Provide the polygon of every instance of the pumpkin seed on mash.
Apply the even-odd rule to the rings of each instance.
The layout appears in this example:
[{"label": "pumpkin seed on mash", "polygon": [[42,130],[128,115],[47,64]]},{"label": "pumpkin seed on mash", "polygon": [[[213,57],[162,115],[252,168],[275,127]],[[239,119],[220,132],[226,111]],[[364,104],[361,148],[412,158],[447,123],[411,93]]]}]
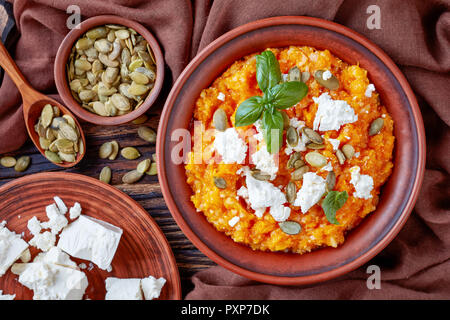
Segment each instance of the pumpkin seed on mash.
[{"label": "pumpkin seed on mash", "polygon": [[[393,121],[370,82],[367,71],[357,65],[349,65],[326,50],[304,47],[291,46],[286,48],[271,48],[245,57],[235,62],[207,88],[200,93],[195,105],[194,120],[201,121],[207,131],[213,130],[214,134],[204,134],[199,146],[193,146],[186,167],[187,181],[193,192],[191,200],[199,212],[220,231],[231,237],[234,241],[248,245],[255,250],[272,251],[287,251],[302,254],[323,246],[336,247],[344,242],[346,232],[356,227],[377,205],[381,186],[385,183],[392,171],[392,153],[394,145]],[[205,161],[199,164],[194,161],[194,149],[214,157],[214,161]],[[217,186],[218,177],[227,183]]]}]

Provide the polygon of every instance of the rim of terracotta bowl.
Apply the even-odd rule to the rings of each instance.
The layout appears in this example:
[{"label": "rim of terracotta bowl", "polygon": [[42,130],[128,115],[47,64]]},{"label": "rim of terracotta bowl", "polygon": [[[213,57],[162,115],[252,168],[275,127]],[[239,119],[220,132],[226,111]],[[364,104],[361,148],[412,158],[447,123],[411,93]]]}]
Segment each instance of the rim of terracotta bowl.
[{"label": "rim of terracotta bowl", "polygon": [[[164,58],[160,47],[155,37],[142,25],[135,21],[121,17],[112,15],[101,15],[92,17],[87,19],[80,24],[78,29],[72,29],[66,36],[61,43],[56,56],[54,70],[54,77],[58,93],[66,106],[77,116],[87,122],[102,125],[117,125],[130,122],[142,115],[154,104],[162,88],[164,79]],[[155,84],[153,88],[140,107],[127,114],[113,117],[105,117],[97,115],[83,108],[72,96],[69,86],[66,73],[66,64],[72,48],[76,41],[87,31],[97,26],[105,25],[106,24],[118,24],[132,28],[147,41],[154,54],[157,70]]]},{"label": "rim of terracotta bowl", "polygon": [[[175,83],[167,99],[160,121],[157,143],[158,175],[164,197],[170,211],[180,228],[198,249],[218,264],[244,277],[263,282],[282,285],[306,285],[324,281],[340,276],[361,266],[370,260],[389,244],[398,233],[408,218],[416,201],[423,178],[425,159],[425,134],[421,114],[414,94],[405,77],[391,59],[376,45],[358,33],[346,27],[323,19],[299,16],[283,16],[260,20],[241,26],[221,36],[202,50],[184,70]],[[317,30],[326,37],[330,35],[340,40],[335,45],[350,43],[361,51],[353,51],[352,57],[339,57],[345,61],[363,57],[362,52],[369,56],[367,60],[372,69],[379,73],[375,77],[386,74],[388,80],[373,79],[383,103],[387,100],[391,103],[396,99],[403,103],[402,108],[387,106],[390,113],[394,112],[398,122],[393,128],[396,139],[393,158],[395,164],[391,176],[381,190],[380,201],[375,211],[366,216],[360,224],[346,235],[346,241],[337,248],[323,248],[301,255],[290,253],[254,251],[245,245],[234,243],[232,239],[217,230],[201,215],[196,211],[184,189],[187,185],[184,170],[184,164],[174,165],[170,164],[171,148],[176,142],[172,141],[168,127],[173,119],[191,111],[179,111],[181,102],[177,100],[179,95],[195,95],[186,91],[203,90],[189,78],[201,73],[202,63],[208,63],[210,56],[226,60],[225,50],[233,50],[233,41],[252,41],[252,36],[270,29],[280,30],[287,27],[293,29]],[[383,81],[394,81],[397,98],[383,97]],[[207,80],[214,79],[230,66],[226,64],[218,71],[212,71]],[[240,56],[243,57],[262,48],[245,49],[251,51]],[[308,40],[303,39],[295,41],[308,45]],[[397,138],[403,138],[402,145],[398,144]],[[266,270],[261,267],[271,265]],[[402,131],[409,129],[408,134]],[[333,52],[332,48],[324,47]],[[190,129],[186,126],[180,129]]]}]

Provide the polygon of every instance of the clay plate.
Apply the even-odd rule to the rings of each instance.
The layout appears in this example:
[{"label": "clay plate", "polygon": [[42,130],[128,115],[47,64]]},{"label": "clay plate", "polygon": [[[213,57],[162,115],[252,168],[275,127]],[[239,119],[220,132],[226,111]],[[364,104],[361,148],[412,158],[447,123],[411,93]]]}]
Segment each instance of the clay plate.
[{"label": "clay plate", "polygon": [[[83,269],[87,275],[89,283],[85,296],[93,300],[103,300],[106,293],[104,281],[107,277],[129,278],[133,277],[142,278],[151,275],[158,277],[164,277],[167,281],[163,288],[159,299],[181,299],[181,291],[179,274],[172,251],[164,235],[156,223],[142,207],[129,197],[117,189],[92,178],[77,174],[60,172],[56,173],[39,173],[14,180],[0,188],[0,221],[7,220],[7,228],[19,234],[24,232],[24,240],[29,241],[32,237],[27,228],[27,221],[35,215],[41,221],[48,221],[45,212],[45,206],[54,202],[52,196],[59,195],[69,208],[77,201],[81,204],[83,214],[102,220],[122,228],[123,232],[117,251],[113,260],[111,272],[104,271],[95,266],[92,270]],[[16,294],[16,299],[32,299],[34,293],[17,282],[17,276],[9,271],[0,280],[0,286],[4,294]],[[77,264],[84,263],[89,266],[89,261],[72,258]],[[36,248],[29,246],[33,256],[38,252]]]},{"label": "clay plate", "polygon": [[[397,234],[407,219],[416,200],[423,176],[425,159],[425,138],[422,118],[414,95],[404,76],[389,57],[377,46],[357,33],[343,26],[321,19],[306,17],[289,17],[285,16],[256,21],[232,30],[216,40],[199,53],[178,78],[166,102],[160,122],[157,145],[159,179],[164,197],[171,212],[181,229],[198,248],[214,261],[232,271],[249,278],[268,283],[292,285],[309,284],[337,277],[362,265],[379,253]],[[331,53],[351,64],[359,63],[361,67],[367,69],[370,80],[379,92],[382,103],[386,106],[395,121],[394,134],[396,138],[393,173],[381,192],[380,202],[376,211],[372,213],[356,228],[347,235],[345,243],[338,248],[323,248],[304,255],[255,251],[246,246],[237,243],[208,223],[203,214],[197,212],[190,199],[192,191],[186,182],[184,166],[171,161],[171,150],[181,142],[171,136],[175,129],[188,129],[192,120],[194,104],[202,89],[207,87],[236,60],[269,47],[285,47],[290,45],[306,45],[321,49],[329,49]]]}]

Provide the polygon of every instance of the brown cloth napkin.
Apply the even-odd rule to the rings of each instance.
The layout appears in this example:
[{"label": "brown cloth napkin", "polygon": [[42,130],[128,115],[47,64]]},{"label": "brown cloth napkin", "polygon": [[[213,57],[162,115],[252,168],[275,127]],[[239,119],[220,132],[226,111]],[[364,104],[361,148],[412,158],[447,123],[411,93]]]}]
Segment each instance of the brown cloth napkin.
[{"label": "brown cloth napkin", "polygon": [[[141,22],[155,34],[161,45],[173,82],[196,53],[222,34],[245,23],[264,18],[283,15],[306,15],[332,20],[356,30],[376,43],[390,55],[406,75],[418,98],[425,123],[427,138],[427,166],[422,189],[414,211],[401,232],[387,248],[365,266],[334,280],[308,287],[285,287],[262,284],[236,275],[220,267],[212,267],[193,276],[194,290],[187,295],[187,299],[436,299],[450,299],[450,226],[449,193],[450,108],[448,104],[450,100],[450,0],[411,0],[407,1],[389,0],[285,0],[281,1],[265,0],[193,0],[116,0],[112,1],[72,0],[15,0],[14,13],[21,36],[15,49],[14,58],[22,71],[36,89],[46,93],[56,93],[53,77],[53,62],[60,42],[68,31],[66,26],[67,8],[71,5],[79,5],[83,18],[103,14],[120,15]],[[5,77],[0,87],[0,154],[19,148],[26,138],[20,107],[20,96],[9,78]],[[366,267],[373,263],[381,268],[381,289],[369,290],[366,285],[367,278]],[[367,26],[367,8],[374,4],[380,8],[381,28],[370,30]]]}]

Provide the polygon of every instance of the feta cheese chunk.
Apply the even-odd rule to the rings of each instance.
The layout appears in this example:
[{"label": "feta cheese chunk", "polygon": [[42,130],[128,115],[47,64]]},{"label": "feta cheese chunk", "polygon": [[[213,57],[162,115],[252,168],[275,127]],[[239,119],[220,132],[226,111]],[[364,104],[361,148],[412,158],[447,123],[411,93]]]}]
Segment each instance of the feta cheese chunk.
[{"label": "feta cheese chunk", "polygon": [[81,205],[77,202],[75,202],[74,206],[70,208],[69,212],[69,216],[71,220],[73,220],[79,217],[82,211]]},{"label": "feta cheese chunk", "polygon": [[373,188],[374,184],[373,179],[370,175],[361,175],[360,172],[360,167],[356,166],[355,166],[350,169],[351,174],[351,178],[350,183],[355,187],[355,191],[353,195],[357,198],[367,199],[372,198],[372,196],[371,192]]},{"label": "feta cheese chunk", "polygon": [[221,92],[220,91],[217,97],[218,100],[225,101],[225,94]]},{"label": "feta cheese chunk", "polygon": [[22,240],[20,236],[14,232],[7,229],[4,224],[0,224],[0,276],[4,275],[9,268],[15,261],[19,259],[23,252],[28,248],[28,244],[23,240]]},{"label": "feta cheese chunk", "polygon": [[333,149],[333,151],[337,151],[339,148],[340,144],[340,140],[338,139],[333,139],[329,138],[328,140],[327,138],[328,142],[332,145]]},{"label": "feta cheese chunk", "polygon": [[[62,214],[61,215],[60,211],[55,204],[53,204],[46,207],[46,213],[49,220],[41,223],[41,227],[45,229],[50,229],[52,234],[58,234],[66,225],[67,227],[68,222],[67,218]],[[66,210],[67,212],[67,207]]]},{"label": "feta cheese chunk", "polygon": [[248,147],[246,143],[240,138],[236,129],[232,127],[233,128],[229,128],[222,132],[216,130],[215,139],[213,145],[215,149],[222,158],[223,163],[229,164],[234,163],[242,164],[245,159]]},{"label": "feta cheese chunk", "polygon": [[14,300],[15,296],[17,295],[13,294],[15,295],[3,295],[3,291],[1,289],[0,292],[0,301],[3,300]]},{"label": "feta cheese chunk", "polygon": [[105,280],[105,284],[107,292],[104,300],[143,300],[143,296],[141,290],[141,279],[133,278],[125,279],[121,279],[113,277],[110,277]]},{"label": "feta cheese chunk", "polygon": [[91,261],[97,265],[101,270],[107,270],[113,259],[119,243],[122,233],[122,229],[108,223],[81,214],[80,217],[69,225],[61,232],[57,247],[58,247],[73,257]]},{"label": "feta cheese chunk", "polygon": [[41,222],[38,220],[36,216],[33,216],[32,218],[28,220],[27,225],[27,227],[32,235],[36,235],[39,234],[42,228],[41,226]]},{"label": "feta cheese chunk", "polygon": [[82,272],[72,268],[69,268],[54,264],[50,264],[43,262],[34,262],[25,264],[20,268],[20,272],[18,280],[21,284],[34,291],[33,300],[81,300],[88,285],[88,281],[86,275]]},{"label": "feta cheese chunk", "polygon": [[326,71],[322,73],[322,78],[323,80],[327,80],[331,78],[332,77],[332,73],[328,70],[326,70]]},{"label": "feta cheese chunk", "polygon": [[56,239],[56,235],[48,231],[43,232],[45,233],[41,233],[34,236],[29,242],[29,244],[45,252],[49,250],[55,245]]},{"label": "feta cheese chunk", "polygon": [[73,261],[70,258],[70,256],[57,247],[53,247],[47,252],[43,252],[38,254],[33,261],[34,262],[42,262],[60,265],[61,266],[68,267],[76,269],[77,268],[77,264]]},{"label": "feta cheese chunk", "polygon": [[253,165],[254,163],[256,167],[256,169],[258,169],[264,174],[270,175],[270,180],[276,179],[275,178],[278,171],[278,166],[276,163],[275,159],[275,155],[273,155],[268,152],[265,144],[261,144],[261,146],[259,150],[253,153],[251,157]]},{"label": "feta cheese chunk", "polygon": [[141,285],[145,300],[151,300],[159,298],[161,291],[163,287],[166,282],[166,279],[162,278],[163,277],[157,279],[151,276],[148,277],[141,280]]},{"label": "feta cheese chunk", "polygon": [[358,118],[353,109],[346,101],[342,100],[333,100],[328,93],[323,93],[319,98],[313,97],[314,102],[318,104],[318,108],[315,117],[313,125],[314,130],[324,131],[333,130],[339,130],[342,125],[355,122]]},{"label": "feta cheese chunk", "polygon": [[366,97],[372,97],[372,94],[375,90],[375,86],[373,84],[369,84],[366,89],[365,94]]},{"label": "feta cheese chunk", "polygon": [[57,196],[56,196],[53,198],[58,208],[60,214],[66,214],[68,210],[67,207],[61,198]]},{"label": "feta cheese chunk", "polygon": [[240,218],[239,216],[235,216],[229,220],[228,223],[231,227],[233,227],[239,222]]},{"label": "feta cheese chunk", "polygon": [[313,172],[306,172],[303,177],[303,184],[301,188],[297,193],[297,197],[294,203],[294,206],[300,206],[303,213],[305,213],[319,201],[322,197],[326,190],[326,183],[325,179],[324,179]]}]

